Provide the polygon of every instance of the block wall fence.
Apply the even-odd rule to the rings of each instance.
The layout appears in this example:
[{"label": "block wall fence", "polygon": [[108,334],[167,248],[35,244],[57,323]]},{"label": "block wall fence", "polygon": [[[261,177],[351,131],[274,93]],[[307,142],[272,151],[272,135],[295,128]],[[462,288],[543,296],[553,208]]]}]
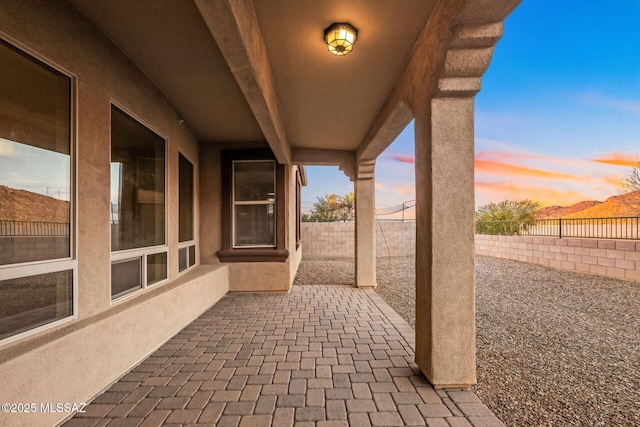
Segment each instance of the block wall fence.
[{"label": "block wall fence", "polygon": [[[355,222],[303,222],[302,229],[303,259],[351,258],[355,257]],[[376,224],[376,253],[377,257],[394,256],[410,256],[415,254],[415,222],[381,221]]]},{"label": "block wall fence", "polygon": [[534,237],[528,236],[510,236],[476,235],[475,240],[476,254],[521,261],[560,269],[611,277],[640,283],[640,241],[622,240],[587,239]]},{"label": "block wall fence", "polygon": [[[640,241],[622,240],[558,238],[523,236],[509,236],[475,235],[475,249],[477,255],[488,256],[526,262],[559,269],[616,278],[640,283]],[[354,222],[332,222],[330,223],[302,223],[303,259],[353,258],[355,249],[354,230]],[[376,247],[377,257],[392,256],[411,256],[415,254],[415,223],[390,221],[377,223]]]}]

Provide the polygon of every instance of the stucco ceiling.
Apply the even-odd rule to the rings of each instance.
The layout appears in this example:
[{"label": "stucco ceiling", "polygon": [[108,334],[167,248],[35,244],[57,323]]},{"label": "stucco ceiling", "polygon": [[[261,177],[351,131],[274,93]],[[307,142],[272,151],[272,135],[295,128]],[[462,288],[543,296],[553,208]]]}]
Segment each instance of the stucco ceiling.
[{"label": "stucco ceiling", "polygon": [[221,53],[193,2],[186,0],[110,0],[106,1],[84,0],[70,0],[83,14],[96,23],[99,29],[131,59],[136,65],[170,100],[199,139],[206,141],[264,141],[263,134]]},{"label": "stucco ceiling", "polygon": [[[372,0],[345,1],[337,0],[255,0],[254,5],[273,73],[276,89],[289,143],[295,147],[356,150],[408,60],[412,47],[426,23],[434,2],[422,0],[406,0],[402,1]],[[358,29],[358,37],[352,53],[343,57],[332,56],[323,42],[323,29],[335,22],[349,22]]]},{"label": "stucco ceiling", "polygon": [[[424,27],[436,0],[406,0],[400,1],[378,0],[255,0],[253,6],[270,65],[275,94],[288,144],[292,147],[356,150],[407,62],[416,39]],[[107,1],[69,0],[108,37],[156,84],[178,109],[185,121],[202,141],[264,141],[265,137],[215,40],[195,4],[186,0],[111,0]],[[323,29],[332,22],[351,22],[360,31],[353,53],[344,57],[336,57],[328,52],[323,42]]]}]

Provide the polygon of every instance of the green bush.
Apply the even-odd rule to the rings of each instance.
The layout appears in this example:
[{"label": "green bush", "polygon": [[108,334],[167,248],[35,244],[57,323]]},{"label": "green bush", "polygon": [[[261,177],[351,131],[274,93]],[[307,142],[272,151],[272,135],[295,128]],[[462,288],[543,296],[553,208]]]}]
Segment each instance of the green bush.
[{"label": "green bush", "polygon": [[539,207],[539,203],[527,199],[520,201],[514,201],[506,200],[497,204],[495,203],[490,203],[481,207],[476,211],[475,218],[475,233],[480,234],[503,235],[518,235],[525,231],[534,224],[534,212]]}]

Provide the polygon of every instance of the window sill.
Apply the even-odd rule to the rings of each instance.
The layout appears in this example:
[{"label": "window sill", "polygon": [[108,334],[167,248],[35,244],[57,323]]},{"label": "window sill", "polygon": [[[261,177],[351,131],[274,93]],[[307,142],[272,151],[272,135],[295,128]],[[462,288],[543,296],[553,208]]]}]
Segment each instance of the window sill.
[{"label": "window sill", "polygon": [[285,262],[289,257],[289,251],[285,249],[264,249],[249,248],[245,249],[224,249],[217,252],[217,255],[221,262]]}]

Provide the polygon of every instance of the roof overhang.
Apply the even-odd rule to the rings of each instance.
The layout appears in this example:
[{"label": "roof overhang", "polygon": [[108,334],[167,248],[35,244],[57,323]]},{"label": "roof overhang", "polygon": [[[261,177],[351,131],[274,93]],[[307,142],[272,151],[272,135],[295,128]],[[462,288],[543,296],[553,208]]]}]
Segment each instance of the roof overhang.
[{"label": "roof overhang", "polygon": [[[69,0],[95,23],[172,102],[186,123],[202,143],[267,143],[281,163],[339,165],[352,178],[372,175],[375,160],[411,120],[415,110],[435,96],[472,96],[480,89],[480,79],[491,58],[493,47],[502,34],[502,22],[521,0],[350,0],[298,0],[197,0],[193,1],[115,0],[100,2],[89,0]],[[358,30],[358,39],[350,55],[339,57],[330,54],[323,40],[323,29],[335,22],[351,22]]]}]

